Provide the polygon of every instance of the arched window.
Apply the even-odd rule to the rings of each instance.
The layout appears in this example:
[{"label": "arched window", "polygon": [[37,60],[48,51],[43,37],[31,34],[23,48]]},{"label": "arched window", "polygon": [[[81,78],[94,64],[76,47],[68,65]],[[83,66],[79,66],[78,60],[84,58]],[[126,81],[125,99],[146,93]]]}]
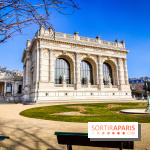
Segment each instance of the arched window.
[{"label": "arched window", "polygon": [[103,79],[104,85],[107,85],[109,83],[109,79],[112,85],[113,84],[112,71],[111,66],[107,63],[103,63]]},{"label": "arched window", "polygon": [[70,66],[67,60],[60,58],[58,58],[55,62],[55,84],[62,84],[63,76],[64,75],[65,75],[66,83],[69,84],[70,84]]},{"label": "arched window", "polygon": [[88,76],[90,81],[89,81],[92,85],[93,83],[93,77],[92,72],[92,68],[91,64],[87,61],[83,60],[81,63],[81,84],[87,84],[87,78]]}]

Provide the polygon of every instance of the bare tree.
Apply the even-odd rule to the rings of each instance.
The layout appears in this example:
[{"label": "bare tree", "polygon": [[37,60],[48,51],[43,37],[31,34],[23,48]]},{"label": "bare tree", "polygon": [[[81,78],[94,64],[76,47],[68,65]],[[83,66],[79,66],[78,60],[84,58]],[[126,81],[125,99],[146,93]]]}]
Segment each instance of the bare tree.
[{"label": "bare tree", "polygon": [[[69,15],[73,13],[75,9],[79,9],[77,5],[74,2],[74,0],[0,0],[0,34],[1,38],[0,39],[0,43],[6,42],[7,39],[11,37],[16,35],[17,33],[21,34],[22,33],[22,29],[30,25],[35,24],[40,25],[44,25],[46,29],[47,28],[51,26],[52,26],[50,19],[52,14],[55,10],[60,13],[62,14]],[[65,13],[68,12],[69,10],[69,13]]]}]

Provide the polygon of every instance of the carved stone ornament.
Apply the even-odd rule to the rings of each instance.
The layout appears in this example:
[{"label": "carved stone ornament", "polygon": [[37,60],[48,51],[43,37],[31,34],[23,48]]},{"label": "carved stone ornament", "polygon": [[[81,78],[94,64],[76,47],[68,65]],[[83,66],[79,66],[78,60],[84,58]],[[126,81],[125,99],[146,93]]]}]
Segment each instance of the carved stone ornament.
[{"label": "carved stone ornament", "polygon": [[62,51],[62,54],[65,55],[66,55],[67,51]]},{"label": "carved stone ornament", "polygon": [[44,50],[43,55],[45,58],[48,58],[49,54],[47,50]]}]

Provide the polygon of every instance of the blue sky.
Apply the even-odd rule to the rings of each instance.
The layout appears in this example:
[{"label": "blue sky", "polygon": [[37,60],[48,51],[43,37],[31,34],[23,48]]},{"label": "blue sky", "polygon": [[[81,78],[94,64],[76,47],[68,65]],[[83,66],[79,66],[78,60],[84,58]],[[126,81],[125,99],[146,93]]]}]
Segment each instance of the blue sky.
[{"label": "blue sky", "polygon": [[[80,9],[75,11],[73,15],[69,16],[65,16],[58,13],[54,12],[51,20],[56,31],[65,33],[72,34],[76,31],[78,31],[80,36],[91,37],[89,38],[94,38],[98,35],[102,37],[100,39],[114,42],[117,39],[121,40],[125,40],[126,44],[126,49],[131,50],[127,56],[128,71],[129,77],[133,77],[150,76],[150,1],[148,0],[96,0],[76,0],[75,2],[79,5]],[[23,33],[25,34],[16,36],[8,40],[6,43],[0,44],[0,66],[6,67],[10,70],[18,70],[23,71],[23,65],[21,61],[21,56],[22,58],[23,51],[26,46],[26,39],[33,39],[35,32],[40,28],[37,26],[31,26],[23,30]]]}]

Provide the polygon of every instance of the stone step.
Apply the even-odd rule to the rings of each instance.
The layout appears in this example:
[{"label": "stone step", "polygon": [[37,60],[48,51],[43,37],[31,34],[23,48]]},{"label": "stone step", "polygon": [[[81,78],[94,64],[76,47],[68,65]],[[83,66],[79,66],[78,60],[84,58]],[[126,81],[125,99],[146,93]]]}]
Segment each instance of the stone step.
[{"label": "stone step", "polygon": [[10,103],[6,101],[3,96],[0,96],[0,104],[5,104]]},{"label": "stone step", "polygon": [[101,103],[101,102],[105,103],[106,101],[106,103],[111,102],[135,102],[135,100],[133,99],[128,99],[122,100],[124,99],[116,100],[112,100],[108,99],[102,100],[96,100],[90,99],[92,100],[87,99],[89,100],[40,100],[35,103],[38,104],[60,104],[64,103],[67,104],[71,104],[76,103],[74,104],[81,103]]}]

